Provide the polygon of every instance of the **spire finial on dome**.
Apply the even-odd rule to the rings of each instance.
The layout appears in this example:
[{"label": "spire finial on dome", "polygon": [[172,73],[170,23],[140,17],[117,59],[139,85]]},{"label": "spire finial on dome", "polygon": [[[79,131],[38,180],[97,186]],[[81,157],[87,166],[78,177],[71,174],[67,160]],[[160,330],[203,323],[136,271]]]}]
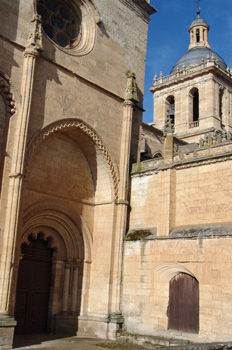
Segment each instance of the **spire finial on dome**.
[{"label": "spire finial on dome", "polygon": [[201,0],[196,0],[193,2],[197,4],[197,18],[200,18],[200,8],[199,4]]}]

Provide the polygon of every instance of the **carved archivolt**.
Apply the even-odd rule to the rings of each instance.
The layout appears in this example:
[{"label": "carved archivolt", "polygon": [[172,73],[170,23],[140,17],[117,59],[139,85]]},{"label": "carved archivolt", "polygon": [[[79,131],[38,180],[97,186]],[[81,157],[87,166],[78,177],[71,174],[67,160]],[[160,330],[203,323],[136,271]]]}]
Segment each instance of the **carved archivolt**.
[{"label": "carved archivolt", "polygon": [[14,114],[15,114],[16,110],[15,102],[14,99],[13,95],[10,90],[9,78],[8,80],[1,72],[0,75],[0,93],[2,96],[6,105],[6,112],[9,117]]},{"label": "carved archivolt", "polygon": [[87,225],[81,216],[69,209],[68,210],[62,205],[55,203],[52,201],[42,201],[31,206],[26,210],[23,220],[22,233],[20,236],[17,247],[19,256],[20,252],[20,247],[22,243],[27,243],[29,235],[37,239],[38,234],[44,233],[44,239],[48,240],[51,247],[57,250],[57,258],[59,259],[71,261],[83,261],[90,263],[92,259],[91,257],[92,247],[92,235]]},{"label": "carved archivolt", "polygon": [[117,199],[118,195],[118,189],[119,175],[117,167],[115,163],[109,153],[109,152],[103,142],[94,130],[89,126],[81,121],[77,119],[68,119],[66,120],[58,121],[46,127],[37,134],[31,141],[28,146],[26,154],[25,163],[25,175],[27,175],[28,165],[29,161],[35,150],[40,142],[52,133],[60,130],[72,127],[78,128],[88,136],[94,143],[102,153],[108,166],[109,171],[111,180],[111,184],[115,199]]}]

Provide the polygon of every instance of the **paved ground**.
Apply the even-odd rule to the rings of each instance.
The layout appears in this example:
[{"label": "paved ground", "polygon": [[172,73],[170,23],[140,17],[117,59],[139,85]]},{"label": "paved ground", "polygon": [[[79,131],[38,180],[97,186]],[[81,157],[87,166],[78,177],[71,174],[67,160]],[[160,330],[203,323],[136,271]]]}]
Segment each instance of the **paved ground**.
[{"label": "paved ground", "polygon": [[35,335],[31,336],[16,336],[14,343],[14,349],[27,350],[33,349],[34,350],[38,349],[49,350],[143,350],[147,349],[141,346],[125,342],[113,341],[96,339],[86,338],[72,337],[68,337],[58,338],[51,335]]}]

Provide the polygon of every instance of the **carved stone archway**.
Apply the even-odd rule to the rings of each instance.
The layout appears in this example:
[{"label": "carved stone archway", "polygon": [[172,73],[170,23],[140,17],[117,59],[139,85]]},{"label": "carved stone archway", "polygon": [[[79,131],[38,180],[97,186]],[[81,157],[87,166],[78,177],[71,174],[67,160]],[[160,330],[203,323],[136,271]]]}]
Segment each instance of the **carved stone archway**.
[{"label": "carved stone archway", "polygon": [[81,130],[84,134],[88,136],[102,154],[105,160],[111,182],[111,188],[114,199],[118,199],[118,190],[119,174],[117,166],[105,144],[97,133],[88,125],[79,119],[67,119],[65,120],[61,120],[47,126],[36,134],[33,138],[28,145],[25,160],[25,176],[27,176],[28,168],[28,164],[33,153],[35,148],[37,148],[40,143],[47,137],[52,133],[59,131],[65,130],[71,128],[76,128]]},{"label": "carved stone archway", "polygon": [[[81,219],[75,220],[66,214],[64,209],[62,213],[60,206],[46,202],[31,206],[26,212],[24,218],[22,233],[19,238],[16,249],[16,260],[14,266],[14,282],[12,286],[11,301],[12,308],[14,309],[16,292],[16,287],[19,263],[22,257],[21,252],[21,247],[30,243],[31,239],[37,240],[42,235],[44,241],[49,242],[49,246],[53,250],[51,288],[48,313],[48,332],[76,334],[77,318],[80,313],[80,298],[82,286],[83,268],[85,257],[88,261],[86,263],[91,262],[91,236],[86,225],[84,225]],[[87,247],[85,252],[85,242]]]}]

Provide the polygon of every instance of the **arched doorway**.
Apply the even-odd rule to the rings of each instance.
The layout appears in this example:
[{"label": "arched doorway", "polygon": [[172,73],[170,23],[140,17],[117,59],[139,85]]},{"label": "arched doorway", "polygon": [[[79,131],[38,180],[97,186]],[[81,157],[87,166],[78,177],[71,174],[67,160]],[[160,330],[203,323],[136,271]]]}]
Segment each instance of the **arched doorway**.
[{"label": "arched doorway", "polygon": [[169,329],[187,332],[194,333],[199,333],[199,283],[195,278],[190,275],[184,273],[180,273],[171,279],[169,286],[169,295],[168,318],[168,327]]},{"label": "arched doorway", "polygon": [[53,250],[49,245],[49,240],[43,240],[43,234],[38,234],[37,237],[29,236],[29,244],[24,243],[21,247],[22,259],[20,260],[19,267],[16,295],[15,317],[17,324],[15,331],[15,334],[32,334],[47,333],[47,328],[48,312],[50,292],[51,283],[52,261]]}]

